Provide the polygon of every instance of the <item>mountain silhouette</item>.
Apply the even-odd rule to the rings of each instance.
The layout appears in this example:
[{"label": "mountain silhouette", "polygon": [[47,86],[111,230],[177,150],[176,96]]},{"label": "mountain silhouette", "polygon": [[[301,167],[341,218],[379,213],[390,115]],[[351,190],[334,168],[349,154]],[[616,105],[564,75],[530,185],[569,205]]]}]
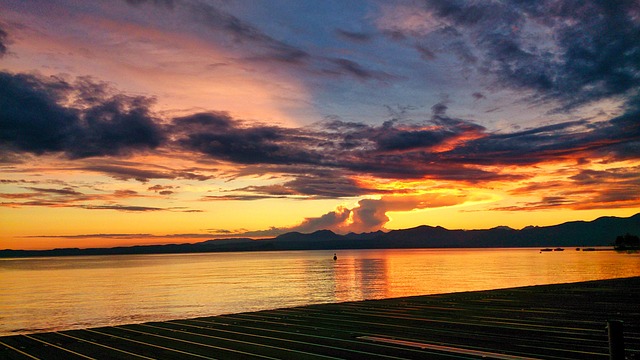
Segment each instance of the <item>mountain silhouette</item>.
[{"label": "mountain silhouette", "polygon": [[407,229],[386,232],[380,231],[368,233],[339,235],[329,230],[321,230],[311,233],[290,232],[273,238],[256,240],[247,238],[209,240],[197,243],[104,248],[68,248],[48,250],[0,250],[0,257],[62,256],[79,255],[143,254],[210,252],[254,251],[368,249],[401,248],[478,248],[501,247],[583,247],[608,246],[614,243],[617,236],[627,233],[640,235],[640,213],[627,218],[611,217],[602,217],[592,221],[574,221],[552,226],[530,226],[517,230],[504,226],[481,230],[449,230],[439,226],[434,227],[424,225]]}]

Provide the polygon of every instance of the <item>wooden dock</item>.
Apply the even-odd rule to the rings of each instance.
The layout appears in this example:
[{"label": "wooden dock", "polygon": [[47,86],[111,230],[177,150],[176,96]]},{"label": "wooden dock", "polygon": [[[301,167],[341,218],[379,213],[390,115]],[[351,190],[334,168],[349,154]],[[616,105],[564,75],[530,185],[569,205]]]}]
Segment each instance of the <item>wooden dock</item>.
[{"label": "wooden dock", "polygon": [[608,320],[623,320],[626,359],[640,359],[640,277],[568,284],[537,286],[497,290],[318,305],[182,320],[0,337],[0,359],[450,359],[609,359],[609,345],[606,325]]}]

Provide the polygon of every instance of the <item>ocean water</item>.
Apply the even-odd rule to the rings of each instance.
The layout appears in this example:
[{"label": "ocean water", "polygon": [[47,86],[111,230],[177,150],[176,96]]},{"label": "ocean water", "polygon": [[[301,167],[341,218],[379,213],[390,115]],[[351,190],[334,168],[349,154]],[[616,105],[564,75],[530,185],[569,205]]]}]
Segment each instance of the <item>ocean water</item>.
[{"label": "ocean water", "polygon": [[0,259],[0,335],[39,332],[215,315],[312,304],[503,288],[521,286],[640,276],[640,254],[623,254],[612,251],[585,252],[568,249],[562,252],[541,252],[537,249],[395,249],[391,250],[341,250],[335,262],[331,251],[302,251],[148,255],[64,257],[14,259]]}]

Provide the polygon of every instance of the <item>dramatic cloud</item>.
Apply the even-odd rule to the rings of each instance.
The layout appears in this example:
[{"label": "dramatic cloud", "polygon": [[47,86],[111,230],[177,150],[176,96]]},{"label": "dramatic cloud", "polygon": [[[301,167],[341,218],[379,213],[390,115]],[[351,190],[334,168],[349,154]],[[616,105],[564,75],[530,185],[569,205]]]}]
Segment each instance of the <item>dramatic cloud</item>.
[{"label": "dramatic cloud", "polygon": [[346,225],[352,212],[352,211],[344,207],[339,207],[335,210],[327,213],[319,217],[311,218],[307,218],[300,224],[292,228],[286,229],[281,229],[282,233],[291,231],[295,231],[305,233],[310,233],[319,230],[327,229],[336,232],[344,232],[349,229]]},{"label": "dramatic cloud", "polygon": [[313,138],[301,131],[273,126],[256,125],[250,126],[245,126],[224,113],[201,113],[175,119],[173,130],[178,143],[183,147],[189,150],[201,152],[214,158],[242,164],[254,164],[258,163],[275,164],[308,164],[320,162],[322,156],[313,150]]},{"label": "dramatic cloud", "polygon": [[309,196],[333,198],[346,197],[354,197],[369,194],[373,194],[382,193],[379,190],[365,187],[348,177],[337,174],[330,174],[328,173],[324,176],[320,175],[308,176],[300,176],[295,179],[284,184],[286,188],[294,190],[298,194]]},{"label": "dramatic cloud", "polygon": [[[616,161],[637,158],[640,141],[640,125],[635,114],[627,114],[608,121],[594,123],[582,120],[543,126],[511,133],[489,133],[483,128],[471,122],[436,114],[430,122],[420,125],[402,125],[388,122],[378,127],[337,121],[326,123],[322,132],[312,132],[315,138],[325,137],[324,142],[313,147],[314,153],[303,161],[296,157],[289,157],[287,164],[313,164],[325,168],[325,174],[305,175],[310,170],[306,167],[280,167],[279,171],[296,175],[295,179],[279,185],[246,187],[238,190],[251,198],[255,196],[316,197],[349,197],[367,194],[382,194],[379,190],[364,187],[353,180],[352,175],[363,174],[384,178],[407,179],[432,179],[461,181],[470,183],[524,179],[523,175],[502,173],[485,167],[497,165],[506,166],[526,166],[596,157]],[[280,136],[273,137],[285,142],[287,130]],[[224,153],[206,152],[211,156],[223,156]],[[295,147],[304,148],[304,144],[295,144]]]},{"label": "dramatic cloud", "polygon": [[640,191],[640,167],[634,166],[626,168],[613,168],[606,170],[596,170],[586,169],[578,171],[575,175],[567,176],[559,175],[548,181],[538,181],[527,183],[523,186],[512,189],[510,193],[516,196],[524,196],[530,194],[537,194],[541,196],[540,201],[526,202],[516,206],[494,208],[495,210],[510,211],[521,209],[540,209],[569,208],[579,210],[617,208],[632,208],[640,206],[640,199],[637,195]]},{"label": "dramatic cloud", "polygon": [[[307,175],[299,175],[293,180],[277,185],[253,186],[232,190],[235,192],[241,193],[245,192],[255,195],[245,195],[245,197],[238,196],[234,199],[252,199],[256,196],[264,196],[264,198],[284,197],[297,198],[331,198],[354,197],[370,194],[377,194],[386,193],[387,191],[369,188],[344,175],[340,177],[340,173],[321,172],[317,174]],[[229,195],[224,197],[229,199]]]},{"label": "dramatic cloud", "polygon": [[409,15],[398,17],[398,9],[388,10],[378,25],[384,30],[392,30],[396,38],[398,33],[402,34],[402,39],[411,38],[421,45],[415,46],[425,59],[432,60],[440,54],[454,52],[467,69],[475,69],[479,72],[493,75],[499,85],[516,89],[535,90],[534,101],[559,101],[561,110],[566,110],[601,99],[637,92],[640,87],[640,6],[637,1],[604,2],[600,1],[567,1],[551,0],[531,2],[512,1],[502,2],[484,2],[432,0],[423,2],[422,8],[414,10],[414,17],[421,12],[422,25]]},{"label": "dramatic cloud", "polygon": [[[200,154],[212,160],[243,166],[257,165],[269,167],[265,171],[278,171],[295,177],[278,188],[255,186],[243,190],[253,196],[349,197],[380,193],[371,188],[362,188],[351,179],[357,174],[396,179],[433,179],[478,182],[517,179],[522,175],[504,173],[487,165],[519,166],[596,156],[615,161],[636,158],[640,142],[640,111],[633,109],[608,121],[576,120],[509,133],[491,133],[477,123],[447,115],[449,100],[432,105],[432,118],[419,122],[386,121],[377,126],[333,120],[310,127],[292,128],[241,121],[224,112],[203,112],[167,120],[154,115],[150,109],[151,99],[124,95],[103,84],[83,77],[70,82],[57,78],[45,78],[32,75],[0,73],[0,146],[10,151],[36,154],[61,153],[72,159],[91,157],[124,156],[136,151],[151,151],[158,148],[176,149],[188,153]],[[106,174],[120,180],[180,179],[209,180],[213,175],[194,169],[177,169],[134,163],[120,163],[110,160],[93,162],[76,168]]]},{"label": "dramatic cloud", "polygon": [[573,159],[581,157],[606,157],[611,160],[618,161],[631,158],[637,158],[640,145],[640,112],[626,114],[608,121],[596,123],[590,123],[582,120],[551,125],[508,134],[494,134],[470,141],[446,153],[447,160],[469,164],[488,164],[521,165],[533,164],[563,159]]},{"label": "dramatic cloud", "polygon": [[132,97],[120,94],[111,94],[112,90],[104,84],[96,83],[87,78],[81,78],[72,83],[53,77],[47,78],[31,75],[0,72],[0,145],[8,150],[23,151],[39,154],[62,152],[71,158],[80,158],[113,155],[124,155],[136,150],[146,150],[156,148],[163,141],[162,132],[149,110],[152,100],[142,97]]},{"label": "dramatic cloud", "polygon": [[353,232],[358,233],[375,231],[383,229],[390,220],[388,213],[395,211],[399,212],[459,205],[471,200],[481,200],[477,198],[473,199],[467,194],[430,193],[430,194],[409,195],[405,196],[393,195],[383,196],[379,199],[363,199],[358,202],[358,206],[351,209],[341,206],[319,217],[307,218],[298,225],[289,228],[275,229],[278,233],[293,231],[308,233],[324,229],[328,229],[338,233],[344,233]]},{"label": "dramatic cloud", "polygon": [[359,202],[359,207],[353,208],[353,223],[351,226],[352,231],[359,232],[373,231],[381,229],[390,220],[387,213],[395,211],[399,212],[431,208],[437,208],[462,204],[472,199],[468,194],[458,193],[429,193],[425,194],[402,196],[383,196],[380,200],[370,199],[364,199]]},{"label": "dramatic cloud", "polygon": [[[200,113],[190,116],[174,119],[172,127],[172,136],[182,148],[204,154],[213,159],[248,165],[257,164],[278,166],[279,171],[291,172],[299,178],[298,183],[308,182],[308,175],[312,168],[344,172],[322,177],[327,181],[337,176],[348,176],[349,172],[392,178],[417,178],[432,177],[437,178],[476,181],[501,178],[506,175],[462,165],[455,161],[455,166],[448,165],[448,159],[443,154],[468,140],[484,136],[484,128],[467,121],[438,115],[424,124],[401,124],[394,121],[386,122],[379,126],[331,121],[315,129],[302,127],[298,129],[259,125],[249,126],[242,122],[232,119],[227,113]],[[358,194],[345,182],[341,185],[347,185],[346,192]],[[325,196],[327,192],[321,191],[316,195]],[[294,165],[287,168],[281,165]],[[299,189],[302,194],[306,191]]]}]

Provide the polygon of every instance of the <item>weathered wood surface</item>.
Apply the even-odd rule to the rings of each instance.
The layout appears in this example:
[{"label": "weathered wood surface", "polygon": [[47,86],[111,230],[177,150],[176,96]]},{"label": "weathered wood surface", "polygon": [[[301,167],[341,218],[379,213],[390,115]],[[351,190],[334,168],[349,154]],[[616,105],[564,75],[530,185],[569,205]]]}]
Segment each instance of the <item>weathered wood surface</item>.
[{"label": "weathered wood surface", "polygon": [[640,277],[631,278],[569,284],[537,286],[497,290],[318,305],[203,318],[12,336],[0,337],[0,359],[481,359],[609,359],[606,320],[623,320],[627,359],[640,359]]}]

